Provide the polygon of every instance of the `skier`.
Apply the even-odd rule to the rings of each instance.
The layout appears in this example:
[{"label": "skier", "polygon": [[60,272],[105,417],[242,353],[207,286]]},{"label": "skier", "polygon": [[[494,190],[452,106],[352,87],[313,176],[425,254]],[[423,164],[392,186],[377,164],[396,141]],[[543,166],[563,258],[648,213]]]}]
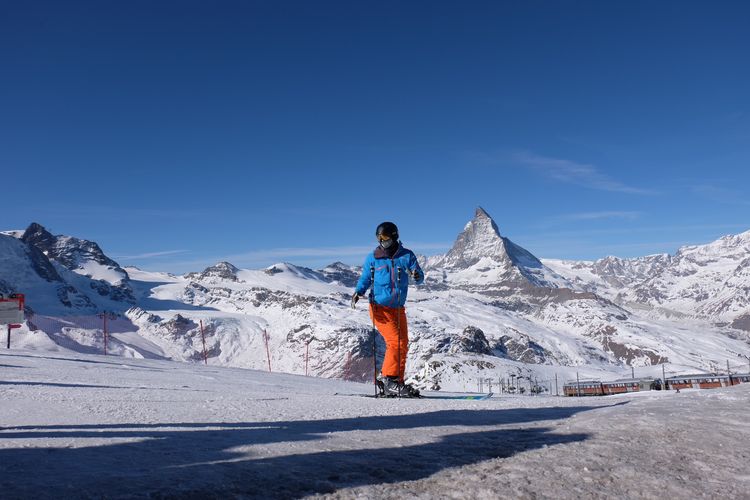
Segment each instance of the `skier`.
[{"label": "skier", "polygon": [[370,299],[370,315],[374,324],[385,341],[386,350],[380,375],[376,379],[382,395],[390,397],[418,397],[420,392],[404,382],[404,377],[408,345],[408,335],[407,322],[404,305],[407,298],[409,275],[416,285],[424,282],[424,274],[417,261],[415,254],[401,245],[397,226],[391,222],[384,222],[376,227],[378,247],[366,257],[361,277],[358,281],[351,303],[352,309],[371,286]]}]

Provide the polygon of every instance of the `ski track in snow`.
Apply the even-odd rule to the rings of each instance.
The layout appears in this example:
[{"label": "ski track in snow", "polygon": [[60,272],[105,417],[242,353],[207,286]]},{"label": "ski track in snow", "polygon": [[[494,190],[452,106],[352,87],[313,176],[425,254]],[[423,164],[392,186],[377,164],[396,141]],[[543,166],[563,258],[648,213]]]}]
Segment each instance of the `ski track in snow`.
[{"label": "ski track in snow", "polygon": [[750,498],[750,427],[746,424],[750,385],[706,391],[655,392],[604,398],[571,398],[504,396],[483,401],[380,399],[334,396],[335,392],[370,393],[373,386],[335,380],[155,360],[13,350],[0,353],[0,491],[3,498],[291,498],[306,496],[345,498],[719,498]]}]

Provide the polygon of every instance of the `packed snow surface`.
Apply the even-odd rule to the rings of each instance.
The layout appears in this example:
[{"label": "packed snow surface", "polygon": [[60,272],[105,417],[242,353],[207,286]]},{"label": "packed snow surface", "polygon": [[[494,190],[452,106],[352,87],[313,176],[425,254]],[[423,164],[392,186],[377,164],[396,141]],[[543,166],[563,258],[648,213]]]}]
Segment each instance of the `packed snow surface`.
[{"label": "packed snow surface", "polygon": [[0,485],[3,498],[292,498],[315,495],[339,498],[749,498],[750,426],[746,424],[750,384],[715,390],[647,393],[601,398],[502,396],[483,401],[435,399],[373,399],[351,394],[372,394],[372,386],[343,381],[168,361],[14,349],[0,353]]}]

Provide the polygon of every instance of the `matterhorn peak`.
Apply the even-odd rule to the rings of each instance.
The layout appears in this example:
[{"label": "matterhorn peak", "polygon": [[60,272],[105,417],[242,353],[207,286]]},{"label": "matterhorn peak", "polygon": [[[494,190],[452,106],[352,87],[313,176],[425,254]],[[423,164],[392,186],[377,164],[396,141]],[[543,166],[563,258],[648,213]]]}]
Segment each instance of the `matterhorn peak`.
[{"label": "matterhorn peak", "polygon": [[559,282],[561,278],[548,269],[531,253],[501,235],[497,225],[487,211],[478,206],[472,220],[468,222],[447,254],[431,263],[430,267],[439,268],[463,274],[461,279],[472,280],[478,276],[482,279],[500,282],[523,281],[538,286],[558,286],[547,278],[553,277]]},{"label": "matterhorn peak", "polygon": [[471,267],[481,260],[488,259],[497,263],[510,263],[511,259],[508,255],[505,242],[496,224],[489,214],[483,208],[477,207],[474,218],[466,224],[450,251],[446,255],[441,265],[449,269],[458,269]]},{"label": "matterhorn peak", "polygon": [[491,219],[490,215],[480,206],[479,205],[475,211],[475,218],[485,217],[486,218]]},{"label": "matterhorn peak", "polygon": [[465,230],[472,226],[475,228],[475,232],[481,233],[485,233],[490,236],[495,236],[501,238],[498,226],[488,213],[481,206],[476,208],[474,218],[469,222],[465,228]]}]

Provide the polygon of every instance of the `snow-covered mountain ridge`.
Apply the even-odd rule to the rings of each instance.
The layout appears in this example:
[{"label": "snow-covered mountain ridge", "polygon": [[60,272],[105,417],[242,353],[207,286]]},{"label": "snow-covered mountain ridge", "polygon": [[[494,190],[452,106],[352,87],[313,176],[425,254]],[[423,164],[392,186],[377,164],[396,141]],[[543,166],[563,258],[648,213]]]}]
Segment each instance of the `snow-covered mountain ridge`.
[{"label": "snow-covered mountain ridge", "polygon": [[699,318],[718,324],[730,324],[736,328],[750,331],[750,231],[736,235],[726,236],[706,245],[682,246],[675,255],[661,254],[632,259],[609,257],[592,262],[577,262],[554,260],[544,260],[545,264],[581,287],[607,297],[626,307],[634,307],[653,316],[670,316]]},{"label": "snow-covered mountain ridge", "polygon": [[[499,233],[498,225],[480,207],[447,254],[425,258],[426,283],[411,290],[408,304],[410,347],[407,375],[422,388],[461,390],[475,389],[479,377],[497,381],[518,375],[539,381],[581,376],[611,378],[630,372],[629,366],[637,366],[641,375],[661,375],[660,363],[668,363],[670,372],[711,371],[731,360],[732,367],[748,365],[748,291],[750,287],[750,232],[702,246],[682,247],[676,254],[629,259],[610,257],[591,263],[540,259]],[[357,380],[372,380],[373,330],[365,305],[352,312],[348,301],[361,269],[338,262],[318,271],[283,262],[260,270],[239,269],[227,261],[181,276],[122,268],[91,241],[53,235],[36,223],[25,231],[0,234],[0,292],[26,292],[29,323],[14,338],[14,344],[36,349],[100,352],[103,348],[103,321],[96,314],[109,310],[108,352],[125,356],[163,358],[202,362],[204,336],[208,363],[300,373]],[[377,335],[375,350],[381,358],[385,347]]]}]

